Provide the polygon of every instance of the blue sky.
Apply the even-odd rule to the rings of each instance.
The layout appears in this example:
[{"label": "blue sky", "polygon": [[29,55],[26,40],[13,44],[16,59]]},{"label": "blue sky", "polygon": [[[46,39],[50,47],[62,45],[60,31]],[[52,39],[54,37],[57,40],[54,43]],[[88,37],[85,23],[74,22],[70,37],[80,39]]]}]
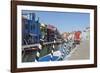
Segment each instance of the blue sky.
[{"label": "blue sky", "polygon": [[88,13],[81,13],[77,12],[79,13],[73,12],[54,12],[40,11],[32,11],[36,14],[36,18],[39,17],[40,22],[43,23],[53,25],[58,28],[59,31],[62,32],[68,32],[80,30],[84,30],[87,26],[88,28],[90,24],[90,14]]}]

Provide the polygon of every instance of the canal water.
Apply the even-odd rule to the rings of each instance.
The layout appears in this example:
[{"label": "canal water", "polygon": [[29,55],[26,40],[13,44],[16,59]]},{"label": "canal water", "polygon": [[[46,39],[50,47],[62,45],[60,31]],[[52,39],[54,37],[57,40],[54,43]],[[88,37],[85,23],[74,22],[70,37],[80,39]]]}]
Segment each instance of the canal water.
[{"label": "canal water", "polygon": [[[71,52],[72,47],[72,43],[64,43],[60,44],[56,44],[54,45],[55,47],[54,49],[52,45],[47,45],[43,46],[41,51],[40,52],[39,61],[38,59],[39,62],[52,61],[58,61],[63,60],[63,58]],[[26,52],[25,50],[24,56],[22,58],[22,62],[35,62],[36,58],[36,55],[37,51],[35,50],[27,50]],[[51,50],[53,50],[53,57],[51,54]]]}]

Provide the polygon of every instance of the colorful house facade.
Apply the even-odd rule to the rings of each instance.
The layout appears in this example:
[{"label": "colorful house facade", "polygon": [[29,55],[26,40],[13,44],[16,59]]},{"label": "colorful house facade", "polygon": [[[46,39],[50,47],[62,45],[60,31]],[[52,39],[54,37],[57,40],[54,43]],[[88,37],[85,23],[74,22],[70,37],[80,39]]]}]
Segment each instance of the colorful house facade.
[{"label": "colorful house facade", "polygon": [[41,37],[40,26],[39,20],[36,20],[36,18],[35,13],[29,11],[27,12],[28,11],[23,11],[22,14],[22,40],[23,42],[22,43],[23,45],[28,44],[38,43],[39,42]]}]

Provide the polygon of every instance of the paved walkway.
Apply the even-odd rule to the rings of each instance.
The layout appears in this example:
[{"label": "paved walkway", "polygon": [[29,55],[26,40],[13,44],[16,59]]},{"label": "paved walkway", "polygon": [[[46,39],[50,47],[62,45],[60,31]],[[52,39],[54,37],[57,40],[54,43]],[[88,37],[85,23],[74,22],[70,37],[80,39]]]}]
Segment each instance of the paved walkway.
[{"label": "paved walkway", "polygon": [[76,60],[89,59],[90,55],[90,45],[89,47],[90,43],[89,45],[89,40],[85,40],[83,41],[82,41],[80,45],[76,45],[78,46],[74,49],[76,50],[73,50],[71,54],[69,56],[65,57],[64,61],[65,60]]}]

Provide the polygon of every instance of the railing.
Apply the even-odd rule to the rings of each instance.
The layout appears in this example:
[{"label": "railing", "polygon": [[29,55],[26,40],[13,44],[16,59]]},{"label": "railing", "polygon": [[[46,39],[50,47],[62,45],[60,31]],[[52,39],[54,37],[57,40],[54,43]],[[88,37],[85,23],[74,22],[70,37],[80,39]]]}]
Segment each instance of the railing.
[{"label": "railing", "polygon": [[[38,46],[41,44],[32,44],[30,45],[24,45],[23,44],[22,49],[24,48],[28,48]],[[56,42],[52,41],[54,42],[44,42],[43,45],[54,44],[58,43],[62,43],[62,41],[54,41]]]}]

